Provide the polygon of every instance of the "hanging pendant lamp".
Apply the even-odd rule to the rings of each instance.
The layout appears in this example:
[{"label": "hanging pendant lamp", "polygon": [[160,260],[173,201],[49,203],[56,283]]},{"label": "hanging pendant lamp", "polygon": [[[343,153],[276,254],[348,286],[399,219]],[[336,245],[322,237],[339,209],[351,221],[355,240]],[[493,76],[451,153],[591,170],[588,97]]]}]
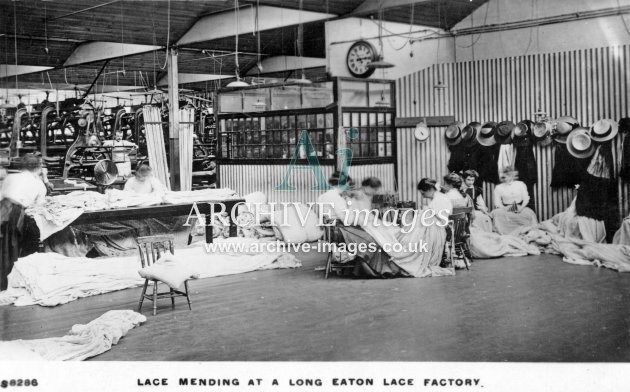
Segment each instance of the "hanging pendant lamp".
[{"label": "hanging pendant lamp", "polygon": [[300,0],[299,5],[299,16],[298,35],[297,40],[298,38],[298,55],[300,60],[301,70],[301,78],[297,79],[292,79],[291,82],[293,84],[305,86],[312,84],[312,81],[306,78],[303,61],[303,27],[302,18],[303,0]]},{"label": "hanging pendant lamp", "polygon": [[250,85],[241,79],[239,73],[238,50],[239,25],[239,23],[238,0],[234,0],[235,11],[236,19],[236,23],[235,46],[235,72],[236,80],[231,82],[227,84],[227,87],[247,87]]},{"label": "hanging pendant lamp", "polygon": [[383,17],[383,12],[382,7],[379,11],[379,42],[380,52],[377,58],[377,60],[369,63],[368,67],[374,69],[385,69],[394,67],[394,64],[388,62],[384,60],[383,49],[382,31]]}]

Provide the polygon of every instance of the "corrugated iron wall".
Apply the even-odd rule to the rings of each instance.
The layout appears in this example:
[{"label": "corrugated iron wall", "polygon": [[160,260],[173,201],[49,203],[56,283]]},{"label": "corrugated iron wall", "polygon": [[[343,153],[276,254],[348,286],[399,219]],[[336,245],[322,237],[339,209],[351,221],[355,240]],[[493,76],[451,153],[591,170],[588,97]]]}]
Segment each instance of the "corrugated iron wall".
[{"label": "corrugated iron wall", "polygon": [[[295,190],[280,191],[273,189],[281,184],[288,170],[288,165],[235,165],[223,164],[219,165],[221,186],[236,190],[242,196],[253,192],[260,191],[266,194],[269,201],[278,202],[315,202],[324,191],[310,190],[317,185],[314,173],[310,170],[293,170],[288,184],[295,187]],[[351,165],[349,173],[356,182],[370,176],[376,176],[382,180],[384,189],[389,190],[395,189],[395,179],[394,164]],[[322,166],[321,168],[326,180],[330,177],[333,171],[333,166]]]},{"label": "corrugated iron wall", "polygon": [[[583,125],[588,126],[598,119],[610,118],[616,121],[620,118],[630,116],[628,80],[630,76],[630,45],[611,47],[434,65],[399,79],[397,83],[398,117],[454,115],[456,119],[465,123],[510,120],[517,122],[526,119],[533,119],[535,111],[544,111],[552,118],[567,115],[575,116]],[[444,128],[430,128],[431,136],[425,143],[414,140],[412,129],[398,129],[398,168],[401,199],[420,201],[415,187],[421,177],[440,179],[446,172],[449,153],[443,138]],[[538,165],[539,181],[535,188],[538,218],[542,220],[566,209],[574,196],[574,189],[553,190],[549,187],[553,163],[553,146],[535,146],[535,154]],[[622,218],[630,214],[630,184],[619,183],[619,205]],[[621,137],[617,137],[613,148],[618,171],[621,148]],[[485,184],[486,200],[491,200],[494,184]]]}]

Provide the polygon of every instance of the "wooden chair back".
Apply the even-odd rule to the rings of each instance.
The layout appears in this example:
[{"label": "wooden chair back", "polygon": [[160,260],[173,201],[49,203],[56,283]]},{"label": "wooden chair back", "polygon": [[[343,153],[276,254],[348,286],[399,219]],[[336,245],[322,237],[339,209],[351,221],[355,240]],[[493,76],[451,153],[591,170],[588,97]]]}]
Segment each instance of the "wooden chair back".
[{"label": "wooden chair back", "polygon": [[465,242],[468,235],[467,233],[468,217],[467,212],[461,212],[449,215],[449,220],[452,226],[452,235],[453,243],[457,244]]},{"label": "wooden chair back", "polygon": [[153,265],[163,254],[169,251],[174,255],[174,235],[155,235],[153,236],[145,236],[137,238],[138,247],[141,260],[142,268]]}]

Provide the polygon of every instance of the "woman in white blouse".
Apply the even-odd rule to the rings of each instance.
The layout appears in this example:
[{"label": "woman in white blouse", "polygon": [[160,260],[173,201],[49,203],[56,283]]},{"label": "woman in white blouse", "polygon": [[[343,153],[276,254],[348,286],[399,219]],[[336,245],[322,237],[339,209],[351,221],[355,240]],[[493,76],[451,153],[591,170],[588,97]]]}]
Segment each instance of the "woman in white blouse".
[{"label": "woman in white blouse", "polygon": [[514,168],[508,166],[503,171],[500,176],[502,183],[497,186],[494,191],[494,202],[495,210],[492,211],[491,216],[493,220],[494,231],[500,234],[518,234],[524,227],[533,226],[538,223],[535,213],[531,209],[527,207],[530,199],[526,186],[523,182],[516,180],[518,173]]}]

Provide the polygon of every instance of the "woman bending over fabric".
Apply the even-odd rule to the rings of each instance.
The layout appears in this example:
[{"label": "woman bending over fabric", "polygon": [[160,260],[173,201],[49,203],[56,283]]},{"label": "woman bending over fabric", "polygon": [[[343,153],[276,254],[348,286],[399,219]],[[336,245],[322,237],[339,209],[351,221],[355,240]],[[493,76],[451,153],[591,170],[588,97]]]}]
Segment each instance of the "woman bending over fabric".
[{"label": "woman bending over fabric", "polygon": [[339,171],[335,171],[331,176],[328,181],[329,186],[332,188],[318,197],[317,201],[318,205],[318,211],[320,215],[325,221],[332,220],[338,220],[343,221],[348,207],[347,202],[343,196],[346,189],[351,189],[354,187],[354,183],[351,177],[340,173]]},{"label": "woman bending over fabric", "polygon": [[357,255],[365,272],[372,276],[379,277],[407,276],[412,277],[423,277],[453,275],[454,271],[450,268],[440,268],[446,237],[445,227],[449,216],[452,211],[452,204],[446,196],[437,191],[436,181],[423,178],[417,186],[423,197],[430,200],[427,207],[415,212],[415,219],[402,226],[395,226],[382,221],[374,214],[369,214],[370,206],[364,199],[350,199],[350,214],[368,215],[370,219],[356,219],[362,232],[353,228],[343,229],[348,243],[375,243],[380,247],[376,252],[368,250],[364,251],[359,250]]},{"label": "woman bending over fabric", "polygon": [[124,191],[130,191],[141,194],[151,194],[160,197],[165,194],[165,188],[158,179],[154,177],[151,167],[146,164],[141,164],[137,169],[134,177],[128,179],[124,187]]},{"label": "woman bending over fabric", "polygon": [[40,158],[32,154],[28,154],[21,159],[21,172],[8,175],[2,184],[0,191],[1,196],[0,205],[0,290],[6,290],[8,283],[7,278],[18,258],[37,252],[40,240],[40,232],[34,219],[25,213],[27,208],[33,207],[44,203],[47,190],[42,178],[42,163]]},{"label": "woman bending over fabric", "polygon": [[538,222],[535,214],[527,205],[530,199],[526,186],[523,182],[516,180],[518,173],[513,167],[508,166],[503,171],[500,176],[502,183],[495,188],[494,197],[495,210],[492,211],[490,215],[493,221],[494,231],[500,234],[518,234],[525,227],[537,225]]},{"label": "woman bending over fabric", "polygon": [[464,179],[461,189],[472,201],[473,208],[473,220],[472,224],[473,226],[488,232],[493,232],[493,227],[492,221],[488,213],[488,209],[485,202],[481,188],[476,186],[475,183],[479,175],[476,171],[472,170],[464,171],[462,178]]}]

